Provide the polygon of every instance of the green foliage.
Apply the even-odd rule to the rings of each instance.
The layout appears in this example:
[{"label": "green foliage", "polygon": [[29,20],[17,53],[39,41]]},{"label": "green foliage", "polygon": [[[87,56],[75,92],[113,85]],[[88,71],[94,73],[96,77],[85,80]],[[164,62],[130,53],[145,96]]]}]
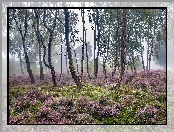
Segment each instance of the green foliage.
[{"label": "green foliage", "polygon": [[[128,9],[127,11],[126,9],[127,19],[127,33],[126,31],[127,36],[126,41],[126,45],[127,53],[132,52],[136,52],[135,51],[141,54],[142,48],[142,44],[139,39],[146,38],[146,40],[148,39],[152,39],[152,43],[155,39],[161,44],[165,44],[166,42],[166,12],[165,10],[157,9],[145,9],[147,10],[141,9]],[[116,54],[115,52],[119,53],[118,52],[118,48],[120,41],[122,30],[122,19],[120,19],[122,14],[122,9],[115,9],[113,12],[113,9],[102,9],[104,10],[99,10],[100,18],[98,22],[101,23],[98,25],[102,28],[100,30],[101,36],[100,41],[101,39],[100,46],[99,55],[104,56],[105,53],[106,55],[107,49],[107,45],[109,46],[108,57],[107,55],[108,60],[107,62],[111,65],[115,60]],[[97,21],[95,20],[96,16],[96,10],[91,10],[93,11],[89,16],[93,22],[97,24]],[[157,57],[158,52],[154,53],[156,54],[152,54]]]},{"label": "green foliage", "polygon": [[[81,123],[88,124],[92,123],[103,124],[156,124],[164,123],[165,114],[166,106],[166,93],[155,92],[155,89],[149,89],[148,87],[140,88],[133,88],[129,85],[123,84],[116,88],[116,90],[108,90],[113,87],[112,85],[107,88],[103,88],[99,86],[95,86],[87,83],[83,83],[83,89],[79,90],[76,85],[54,87],[51,85],[44,85],[36,87],[31,87],[31,85],[28,85],[20,87],[14,86],[9,91],[10,107],[10,114],[11,118],[16,118],[21,120],[26,123],[31,123],[34,121],[38,122],[40,119],[45,120],[52,117],[51,113],[52,115],[57,114],[61,117],[52,120],[57,121],[61,119],[66,119],[65,123],[68,123],[68,120],[71,119],[72,123],[76,124]],[[26,115],[26,111],[30,115],[27,120],[20,118],[25,115]],[[141,114],[141,110],[143,113],[145,109],[148,112]],[[114,116],[111,113],[115,111],[116,112]],[[57,122],[58,124],[61,122]],[[158,116],[158,118],[155,117]]]},{"label": "green foliage", "polygon": [[[17,98],[25,94],[30,88],[29,86],[22,87],[18,86],[13,87],[11,90],[10,88],[9,94],[9,98],[10,96],[9,101],[10,99],[9,104],[10,102],[10,105],[12,100]],[[14,98],[11,98],[12,97]]]}]

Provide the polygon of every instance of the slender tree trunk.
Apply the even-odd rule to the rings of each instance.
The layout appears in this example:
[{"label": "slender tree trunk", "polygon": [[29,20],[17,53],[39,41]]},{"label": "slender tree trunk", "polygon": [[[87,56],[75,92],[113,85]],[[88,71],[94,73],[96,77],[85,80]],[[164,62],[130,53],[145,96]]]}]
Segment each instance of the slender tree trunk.
[{"label": "slender tree trunk", "polygon": [[[107,51],[107,55],[105,57],[104,64],[104,68],[105,80],[107,78],[106,73],[106,62],[108,58],[109,47],[110,43],[110,22],[109,24],[109,33],[108,38]],[[110,16],[110,18],[111,18],[111,17]]]},{"label": "slender tree trunk", "polygon": [[[68,61],[68,56],[67,58],[68,55],[66,51],[66,65],[67,73],[69,74]],[[66,49],[67,49],[67,48],[66,47]]]},{"label": "slender tree trunk", "polygon": [[[107,78],[106,73],[106,62],[108,58],[109,44],[109,39],[110,41],[109,37],[110,39],[110,34],[108,38],[107,51],[106,50],[107,54],[104,58],[103,56],[104,60],[103,58],[103,71],[105,76],[105,80]],[[110,24],[109,26],[109,35],[110,33]]]},{"label": "slender tree trunk", "polygon": [[40,80],[44,80],[43,68],[42,64],[41,55],[41,47],[42,47],[40,43],[39,46],[39,58],[40,70]]},{"label": "slender tree trunk", "polygon": [[19,50],[20,63],[21,71],[22,75],[24,75],[23,67],[22,62],[21,51],[21,47]]},{"label": "slender tree trunk", "polygon": [[[95,26],[94,31],[94,76],[97,77],[96,61],[95,55],[96,47],[96,24],[93,26]],[[95,19],[94,17],[94,21],[95,23]]]},{"label": "slender tree trunk", "polygon": [[[150,50],[148,51],[150,51],[149,56],[149,69],[150,71],[150,67],[151,57],[152,47],[150,46]],[[148,44],[150,45],[150,43]]]},{"label": "slender tree trunk", "polygon": [[84,22],[85,24],[84,17],[84,9],[81,9],[81,13],[83,25],[83,41],[82,50],[82,54],[81,67],[81,78],[82,80],[83,72],[83,68],[84,54],[84,29],[85,31]]},{"label": "slender tree trunk", "polygon": [[[143,65],[143,69],[145,72],[145,69],[143,57],[143,49],[141,49],[141,51],[140,55],[142,60],[141,60]],[[140,45],[142,45],[142,37],[140,33]],[[140,26],[139,29],[140,31]]]},{"label": "slender tree trunk", "polygon": [[121,82],[124,74],[125,66],[125,52],[126,44],[125,46],[126,38],[126,11],[127,10],[123,9],[122,16],[122,23],[123,21],[122,26],[122,30],[121,45],[121,67],[119,77],[118,79],[120,80],[118,80],[120,85]]},{"label": "slender tree trunk", "polygon": [[48,45],[48,61],[50,69],[51,69],[52,79],[54,86],[57,86],[55,75],[55,71],[53,65],[52,67],[51,56],[51,51],[52,53],[51,49],[51,45],[52,37],[51,39],[52,34],[50,37],[50,39]]},{"label": "slender tree trunk", "polygon": [[119,44],[120,46],[120,41],[119,36],[120,38],[119,31],[119,22],[118,9],[117,10],[117,22],[116,35],[117,40],[116,41],[116,48],[115,55],[116,53],[115,57],[114,66],[114,71],[112,73],[112,77],[113,77],[116,71],[116,70],[117,65],[119,69],[118,57],[120,52],[120,48]]},{"label": "slender tree trunk", "polygon": [[135,61],[134,54],[133,49],[131,55],[132,53],[132,59],[135,72],[135,76],[137,73],[136,66],[135,65]]},{"label": "slender tree trunk", "polygon": [[62,43],[61,45],[61,70],[59,80],[61,79],[62,71]]},{"label": "slender tree trunk", "polygon": [[36,28],[34,23],[34,25],[35,31],[39,45],[39,57],[40,71],[40,80],[44,80],[43,68],[42,64],[41,55],[41,50],[42,46],[41,41],[41,35],[39,29],[39,17],[40,19],[39,15],[40,16],[38,12],[37,13],[35,9],[34,11],[37,19],[37,23],[36,26],[37,26]]},{"label": "slender tree trunk", "polygon": [[[52,81],[54,86],[57,86],[55,72],[54,68],[52,64],[52,59],[51,55],[52,51],[51,49],[53,37],[53,33],[56,25],[57,15],[57,11],[56,9],[55,13],[54,17],[55,15],[54,24],[51,30],[46,24],[45,18],[46,16],[46,10],[44,10],[44,14],[43,19],[44,25],[47,29],[49,31],[49,35],[48,50],[48,63],[47,67],[51,70],[52,77]],[[44,49],[45,51],[45,48]]]},{"label": "slender tree trunk", "polygon": [[[150,70],[149,67],[150,63],[149,65],[149,47],[150,49],[149,44],[149,36],[147,36],[147,64],[146,71]],[[148,34],[149,32],[149,24],[148,26]]]},{"label": "slender tree trunk", "polygon": [[133,69],[131,56],[129,52],[129,54],[130,65],[131,69],[131,70],[133,74]]},{"label": "slender tree trunk", "polygon": [[61,46],[61,75],[62,73],[62,44]]},{"label": "slender tree trunk", "polygon": [[52,34],[50,33],[49,41],[48,46],[48,61],[51,72],[52,76],[52,79],[54,86],[57,86],[55,72],[53,65],[52,67],[52,63],[51,59],[52,61],[51,52],[52,54],[51,46],[52,38]]},{"label": "slender tree trunk", "polygon": [[35,80],[31,69],[30,67],[30,63],[29,60],[25,46],[25,38],[23,36],[23,44],[24,52],[26,60],[27,66],[27,72],[28,72],[31,79],[31,84],[35,84]]},{"label": "slender tree trunk", "polygon": [[[28,28],[27,23],[28,14],[27,9],[25,9],[26,15],[25,13],[24,26],[25,24],[24,28],[25,26],[25,31],[23,35],[21,27],[19,29],[19,26],[17,26],[19,31],[20,31],[21,37],[22,37],[22,41],[24,52],[25,57],[27,66],[27,71],[29,74],[31,80],[31,84],[35,84],[35,80],[31,69],[30,66],[30,64],[27,52],[25,45],[26,41],[27,29]],[[16,25],[18,25],[18,21],[17,23],[16,18],[14,18],[14,19],[16,23]]]},{"label": "slender tree trunk", "polygon": [[71,49],[69,42],[69,22],[68,17],[69,19],[69,13],[67,9],[64,9],[65,19],[65,35],[66,43],[68,54],[69,63],[69,67],[72,77],[74,80],[78,88],[81,89],[82,87],[82,85],[80,77],[76,75],[75,69],[73,64],[73,60],[72,56]]},{"label": "slender tree trunk", "polygon": [[97,78],[98,71],[98,67],[99,63],[98,65],[99,60],[98,62],[99,58],[100,44],[99,46],[100,39],[100,35],[99,22],[98,23],[99,19],[99,13],[98,9],[96,9],[97,11],[97,18],[96,16],[97,24],[97,30],[98,34],[97,45],[97,52],[96,65],[96,76]]},{"label": "slender tree trunk", "polygon": [[88,45],[86,41],[86,29],[85,31],[85,39],[86,51],[87,65],[86,63],[87,67],[87,71],[88,77],[91,81],[91,78],[89,72],[89,64],[88,51]]},{"label": "slender tree trunk", "polygon": [[103,56],[103,73],[105,73],[105,58]]}]

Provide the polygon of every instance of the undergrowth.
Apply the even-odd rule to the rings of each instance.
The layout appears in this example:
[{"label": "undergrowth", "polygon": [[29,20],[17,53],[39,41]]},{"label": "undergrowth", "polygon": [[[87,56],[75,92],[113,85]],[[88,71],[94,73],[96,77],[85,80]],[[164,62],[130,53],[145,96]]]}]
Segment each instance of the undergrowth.
[{"label": "undergrowth", "polygon": [[[124,83],[118,87],[114,90],[110,90],[111,85],[105,88],[100,85],[89,83],[83,83],[83,89],[78,90],[76,85],[72,84],[65,86],[61,86],[54,87],[50,84],[40,85],[32,85],[28,84],[12,86],[9,91],[9,118],[10,124],[166,124],[166,89],[164,88],[165,80],[162,75],[163,83],[161,80],[160,86],[152,87],[151,83],[158,84],[150,81],[145,83],[147,85],[141,85],[144,80],[139,84],[132,83],[132,85]],[[131,82],[135,82],[136,77],[135,79]]]}]

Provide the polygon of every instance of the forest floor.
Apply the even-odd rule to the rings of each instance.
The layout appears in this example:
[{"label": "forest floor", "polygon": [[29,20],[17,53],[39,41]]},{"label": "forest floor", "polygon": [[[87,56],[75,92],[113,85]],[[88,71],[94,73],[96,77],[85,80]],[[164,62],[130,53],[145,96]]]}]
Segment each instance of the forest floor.
[{"label": "forest floor", "polygon": [[131,73],[127,73],[124,77],[121,85],[114,90],[111,90],[116,82],[118,73],[112,79],[111,73],[107,73],[107,79],[105,79],[103,73],[99,73],[97,79],[92,76],[90,81],[87,75],[84,75],[83,80],[83,88],[79,90],[70,75],[66,74],[62,74],[60,81],[59,78],[59,74],[56,74],[57,78],[57,87],[53,87],[51,80],[51,76],[49,74],[45,74],[45,78],[44,81],[40,82],[39,75],[35,75],[36,84],[31,86],[30,82],[30,78],[27,76],[9,76],[9,124],[167,124],[167,110],[166,105],[167,101],[166,88],[166,71],[162,70],[145,71],[144,73],[143,71],[138,72],[136,77],[133,77]]}]

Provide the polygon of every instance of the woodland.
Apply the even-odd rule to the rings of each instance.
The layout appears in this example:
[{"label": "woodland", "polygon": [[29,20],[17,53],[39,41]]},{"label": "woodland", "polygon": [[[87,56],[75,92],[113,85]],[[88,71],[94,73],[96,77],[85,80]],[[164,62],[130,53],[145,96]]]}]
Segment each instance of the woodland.
[{"label": "woodland", "polygon": [[[7,12],[8,16],[8,51],[9,55],[17,56],[18,61],[13,58],[8,57],[9,68],[8,71],[8,92],[9,96],[8,100],[9,124],[166,124],[166,104],[167,100],[166,91],[166,70],[158,69],[160,70],[151,69],[152,56],[158,66],[159,64],[166,69],[166,14],[167,8],[144,9],[136,8],[127,9],[107,8],[78,9],[64,8],[57,9],[48,8],[8,8]],[[85,24],[85,13],[89,21],[90,27],[94,33],[94,43],[87,40],[87,28]],[[79,30],[77,26],[78,21],[82,21],[82,37],[78,37]],[[143,51],[147,46],[147,61],[145,66],[143,56]],[[142,43],[147,43],[145,48]],[[80,12],[80,17],[77,12]]]}]

